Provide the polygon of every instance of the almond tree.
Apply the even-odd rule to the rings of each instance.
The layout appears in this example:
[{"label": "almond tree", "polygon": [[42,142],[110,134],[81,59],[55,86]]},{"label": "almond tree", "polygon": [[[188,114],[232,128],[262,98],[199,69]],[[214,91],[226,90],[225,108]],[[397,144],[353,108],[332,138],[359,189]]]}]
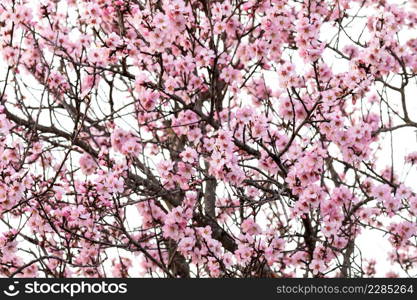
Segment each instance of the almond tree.
[{"label": "almond tree", "polygon": [[[124,277],[135,276],[168,277],[332,277],[415,276],[417,264],[417,197],[411,176],[417,162],[417,152],[403,154],[393,138],[406,134],[404,145],[412,145],[417,118],[413,113],[413,88],[417,72],[416,1],[361,0],[50,0],[2,0],[0,6],[0,47],[3,66],[0,75],[0,274],[7,277]],[[390,246],[386,248],[387,262],[377,262],[363,250],[374,246],[358,242],[370,232],[378,233]],[[377,272],[380,264],[389,264],[390,274]]]}]

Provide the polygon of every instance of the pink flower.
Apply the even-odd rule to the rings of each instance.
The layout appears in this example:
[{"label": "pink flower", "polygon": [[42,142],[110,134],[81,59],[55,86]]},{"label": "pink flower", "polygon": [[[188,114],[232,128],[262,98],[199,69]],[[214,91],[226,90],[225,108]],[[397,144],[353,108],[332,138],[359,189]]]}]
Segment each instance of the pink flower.
[{"label": "pink flower", "polygon": [[373,188],[372,193],[379,201],[382,201],[391,199],[391,190],[390,186],[386,184],[382,184]]},{"label": "pink flower", "polygon": [[244,220],[241,225],[242,232],[243,232],[251,236],[256,235],[261,233],[262,231],[259,225],[257,224],[256,223],[253,218],[248,218]]},{"label": "pink flower", "polygon": [[410,197],[409,201],[410,211],[414,216],[417,216],[417,197],[415,196],[411,196],[413,197]]},{"label": "pink flower", "polygon": [[163,160],[159,162],[157,166],[158,170],[161,175],[162,176],[166,177],[168,175],[169,171],[171,171],[173,167],[173,162],[168,160]]},{"label": "pink flower", "polygon": [[0,202],[3,202],[7,200],[7,190],[6,185],[2,184],[0,184]]},{"label": "pink flower", "polygon": [[417,163],[417,152],[413,152],[409,154],[408,154],[405,159],[405,161],[412,164],[413,165]]},{"label": "pink flower", "polygon": [[187,149],[182,152],[181,152],[180,156],[185,163],[189,163],[191,164],[195,162],[198,156],[197,151],[189,147]]},{"label": "pink flower", "polygon": [[80,157],[79,161],[80,167],[82,171],[85,175],[92,175],[97,168],[97,164],[92,157],[88,154],[84,154],[84,155]]},{"label": "pink flower", "polygon": [[325,264],[322,260],[314,259],[310,262],[309,266],[312,271],[313,274],[316,275],[317,275],[324,272],[326,269],[327,268]]},{"label": "pink flower", "polygon": [[88,58],[90,63],[94,65],[103,66],[105,66],[107,63],[109,55],[109,51],[108,48],[92,48],[88,53]]},{"label": "pink flower", "polygon": [[195,245],[196,241],[193,237],[184,237],[186,238],[182,238],[178,244],[178,250],[185,255],[186,255],[192,250]]}]

